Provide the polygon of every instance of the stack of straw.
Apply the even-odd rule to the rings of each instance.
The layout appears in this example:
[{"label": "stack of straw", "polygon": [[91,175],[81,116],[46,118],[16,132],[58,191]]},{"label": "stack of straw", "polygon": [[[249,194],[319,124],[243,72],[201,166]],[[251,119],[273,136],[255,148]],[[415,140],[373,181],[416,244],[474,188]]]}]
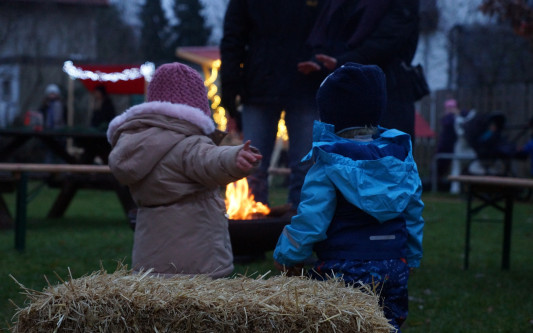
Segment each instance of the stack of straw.
[{"label": "stack of straw", "polygon": [[378,297],[367,287],[346,287],[340,280],[317,281],[302,277],[275,276],[267,279],[263,275],[257,278],[241,277],[212,280],[203,276],[191,277],[180,276],[168,279],[156,277],[146,273],[134,275],[124,268],[110,274],[102,270],[81,278],[69,280],[56,286],[50,285],[41,292],[29,289],[19,284],[27,298],[25,307],[17,309],[15,325],[11,332],[230,332],[389,332],[393,331],[378,304]]}]

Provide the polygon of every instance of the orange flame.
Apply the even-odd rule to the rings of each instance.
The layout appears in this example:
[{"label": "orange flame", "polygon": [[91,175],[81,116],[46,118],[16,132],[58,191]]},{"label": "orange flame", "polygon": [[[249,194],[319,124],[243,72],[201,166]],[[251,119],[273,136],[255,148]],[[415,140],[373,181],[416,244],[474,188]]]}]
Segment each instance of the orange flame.
[{"label": "orange flame", "polygon": [[230,219],[239,220],[243,220],[256,218],[259,215],[268,215],[270,212],[270,208],[259,202],[255,202],[253,194],[249,193],[248,181],[244,178],[232,183],[228,184],[226,188],[226,197],[225,202],[228,215]]}]

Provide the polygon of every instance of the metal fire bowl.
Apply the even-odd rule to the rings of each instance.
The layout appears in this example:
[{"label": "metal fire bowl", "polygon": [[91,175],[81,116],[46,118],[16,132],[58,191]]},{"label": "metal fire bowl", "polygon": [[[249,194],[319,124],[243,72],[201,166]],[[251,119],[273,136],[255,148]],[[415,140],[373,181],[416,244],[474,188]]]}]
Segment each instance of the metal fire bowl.
[{"label": "metal fire bowl", "polygon": [[291,220],[289,217],[265,217],[265,218],[245,220],[229,220],[229,230],[235,262],[242,261],[250,261],[256,258],[264,257],[264,252],[270,251],[274,249],[277,243],[279,237],[285,225],[289,224]]}]

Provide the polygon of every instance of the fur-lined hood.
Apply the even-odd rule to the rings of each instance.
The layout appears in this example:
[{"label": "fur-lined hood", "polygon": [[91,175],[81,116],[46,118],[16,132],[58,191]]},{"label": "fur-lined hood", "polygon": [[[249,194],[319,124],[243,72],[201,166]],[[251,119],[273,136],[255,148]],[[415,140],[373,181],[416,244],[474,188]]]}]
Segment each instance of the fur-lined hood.
[{"label": "fur-lined hood", "polygon": [[108,143],[113,144],[115,135],[119,127],[131,119],[145,114],[162,115],[187,121],[199,127],[205,135],[212,134],[215,130],[215,125],[212,119],[205,114],[202,110],[185,104],[175,104],[167,102],[152,101],[136,105],[128,109],[123,113],[115,117],[110,123],[107,132]]}]

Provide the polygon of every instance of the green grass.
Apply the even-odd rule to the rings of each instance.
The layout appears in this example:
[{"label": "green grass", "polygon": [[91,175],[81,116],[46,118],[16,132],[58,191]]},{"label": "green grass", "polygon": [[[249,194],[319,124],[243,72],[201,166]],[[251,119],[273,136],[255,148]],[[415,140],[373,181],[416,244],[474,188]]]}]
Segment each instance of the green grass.
[{"label": "green grass", "polygon": [[[472,247],[469,270],[463,270],[465,203],[462,199],[443,195],[424,194],[426,206],[424,214],[426,221],[424,245],[425,254],[421,266],[410,279],[410,313],[403,332],[533,332],[533,206],[530,202],[517,204],[515,208],[511,256],[511,270],[500,271],[501,259],[502,225],[498,223],[474,223],[472,233]],[[13,231],[0,231],[0,328],[8,326],[14,313],[14,308],[8,300],[12,300],[19,305],[24,304],[24,296],[20,294],[20,289],[8,275],[13,275],[18,281],[28,287],[39,290],[46,286],[45,274],[53,285],[58,282],[56,274],[62,278],[68,277],[68,268],[76,278],[97,270],[102,266],[111,272],[119,261],[129,265],[133,233],[114,193],[88,190],[78,192],[63,219],[44,219],[58,191],[44,188],[29,205],[26,250],[22,255],[13,249],[14,237]],[[265,261],[236,266],[236,273],[264,273],[270,270],[274,271],[270,252]],[[286,191],[280,188],[273,191],[273,204],[282,204]],[[482,211],[483,216],[500,216],[499,212],[491,210]],[[4,195],[9,206],[14,208],[14,195]]]}]

